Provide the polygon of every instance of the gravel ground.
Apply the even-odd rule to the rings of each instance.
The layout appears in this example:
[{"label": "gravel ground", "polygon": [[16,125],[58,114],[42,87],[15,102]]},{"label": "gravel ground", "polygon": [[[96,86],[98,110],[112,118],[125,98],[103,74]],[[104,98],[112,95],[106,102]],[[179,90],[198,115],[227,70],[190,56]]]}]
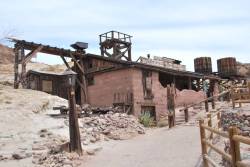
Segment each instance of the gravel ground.
[{"label": "gravel ground", "polygon": [[199,128],[196,126],[178,126],[170,130],[166,128],[155,129],[150,131],[148,131],[146,135],[139,136],[130,140],[120,141],[118,142],[114,141],[102,144],[103,150],[96,154],[97,155],[92,157],[82,166],[95,167],[101,167],[105,166],[110,167],[129,167],[127,166],[139,167],[193,167],[197,165],[199,159],[200,153]]}]

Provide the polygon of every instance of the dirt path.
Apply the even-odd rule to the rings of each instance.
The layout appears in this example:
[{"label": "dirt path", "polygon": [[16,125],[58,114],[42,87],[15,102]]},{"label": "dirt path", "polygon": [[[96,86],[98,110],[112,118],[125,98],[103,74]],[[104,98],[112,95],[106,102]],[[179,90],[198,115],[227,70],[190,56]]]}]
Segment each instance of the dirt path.
[{"label": "dirt path", "polygon": [[178,126],[170,130],[166,128],[156,129],[151,131],[145,135],[136,137],[136,138],[129,140],[116,142],[116,141],[111,142],[107,142],[102,145],[103,149],[94,156],[89,159],[83,166],[94,167],[129,167],[127,166],[137,167],[195,167],[198,162],[200,154],[200,150],[199,131],[198,127],[194,126]]}]

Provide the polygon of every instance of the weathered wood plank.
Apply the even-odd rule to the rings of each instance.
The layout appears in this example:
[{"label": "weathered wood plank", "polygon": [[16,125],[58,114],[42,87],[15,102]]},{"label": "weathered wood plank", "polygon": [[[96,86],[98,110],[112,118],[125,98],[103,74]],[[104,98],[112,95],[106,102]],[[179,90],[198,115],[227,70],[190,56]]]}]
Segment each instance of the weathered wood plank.
[{"label": "weathered wood plank", "polygon": [[35,49],[33,50],[25,56],[25,58],[21,61],[22,65],[24,63],[25,64],[33,58],[36,54],[42,50],[43,46],[41,45],[39,46]]}]

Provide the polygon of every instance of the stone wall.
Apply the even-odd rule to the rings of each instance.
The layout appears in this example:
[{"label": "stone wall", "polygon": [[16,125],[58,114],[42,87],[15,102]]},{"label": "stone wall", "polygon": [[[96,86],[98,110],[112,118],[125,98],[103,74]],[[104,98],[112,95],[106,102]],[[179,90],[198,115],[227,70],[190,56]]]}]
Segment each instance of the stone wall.
[{"label": "stone wall", "polygon": [[122,93],[131,92],[132,88],[132,77],[131,79],[132,73],[132,69],[121,69],[123,70],[119,70],[102,73],[94,75],[94,84],[89,86],[88,87],[88,98],[89,102],[92,106],[101,107],[105,107],[112,106],[114,97],[114,94],[118,92]]},{"label": "stone wall", "polygon": [[133,83],[134,101],[135,101],[134,106],[134,113],[137,117],[138,116],[141,114],[141,107],[144,106],[150,106],[154,105],[155,106],[156,118],[158,120],[160,116],[168,114],[167,113],[166,109],[167,105],[167,92],[166,88],[162,87],[159,81],[159,73],[157,72],[152,72],[152,87],[153,99],[151,100],[145,100],[144,98],[142,82],[142,71],[139,69],[134,69],[133,76]]},{"label": "stone wall", "polygon": [[[89,102],[92,106],[101,107],[105,107],[113,105],[114,94],[117,92],[132,92],[134,100],[133,110],[133,114],[138,117],[141,113],[143,107],[141,106],[154,107],[156,115],[156,120],[163,116],[167,116],[167,90],[163,87],[159,81],[159,73],[152,71],[152,89],[153,99],[146,99],[144,98],[142,78],[142,70],[135,68],[128,69],[123,69],[94,75],[94,85],[88,86],[88,94]],[[189,104],[194,103],[204,98],[204,94],[202,91],[198,92],[191,90],[186,90],[180,91],[176,90],[177,94],[176,99],[176,106],[182,106],[185,104]]]}]

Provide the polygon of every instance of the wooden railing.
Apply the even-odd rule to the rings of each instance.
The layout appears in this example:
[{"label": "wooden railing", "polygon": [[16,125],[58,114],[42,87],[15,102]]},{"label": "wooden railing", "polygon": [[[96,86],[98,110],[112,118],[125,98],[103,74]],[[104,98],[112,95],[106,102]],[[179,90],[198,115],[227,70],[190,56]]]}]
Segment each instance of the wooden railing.
[{"label": "wooden railing", "polygon": [[[248,137],[244,137],[240,135],[239,134],[237,127],[233,126],[229,128],[228,132],[222,131],[221,128],[221,121],[220,112],[218,112],[214,114],[208,114],[207,118],[199,121],[200,133],[201,145],[202,155],[204,167],[208,167],[210,165],[209,164],[215,167],[216,167],[220,166],[208,155],[208,147],[216,152],[220,155],[227,161],[231,164],[232,167],[245,167],[250,164],[248,164],[241,161],[240,148],[240,143],[242,143],[250,145],[250,138]],[[218,147],[214,144],[212,143],[214,136],[215,135],[216,135],[229,139],[230,145],[230,153],[228,153]],[[215,117],[217,118],[216,122],[213,122],[213,121]],[[207,138],[207,135],[206,130],[210,133]]]},{"label": "wooden railing", "polygon": [[250,83],[247,84],[249,85],[243,86],[235,86],[231,88],[231,95],[233,108],[235,108],[235,104],[238,103],[239,103],[239,107],[243,106],[242,105],[242,103],[250,103]]},{"label": "wooden railing", "polygon": [[226,95],[229,94],[230,91],[228,89],[227,91],[223,91],[223,92],[217,95],[212,96],[207,98],[200,101],[199,102],[184,106],[185,107],[179,110],[180,112],[184,111],[185,118],[185,122],[188,122],[189,120],[189,108],[199,105],[203,103],[204,103],[206,112],[209,112],[209,103],[207,102],[211,101],[212,109],[215,109],[216,105],[215,107],[215,99],[217,99],[218,98]]}]

